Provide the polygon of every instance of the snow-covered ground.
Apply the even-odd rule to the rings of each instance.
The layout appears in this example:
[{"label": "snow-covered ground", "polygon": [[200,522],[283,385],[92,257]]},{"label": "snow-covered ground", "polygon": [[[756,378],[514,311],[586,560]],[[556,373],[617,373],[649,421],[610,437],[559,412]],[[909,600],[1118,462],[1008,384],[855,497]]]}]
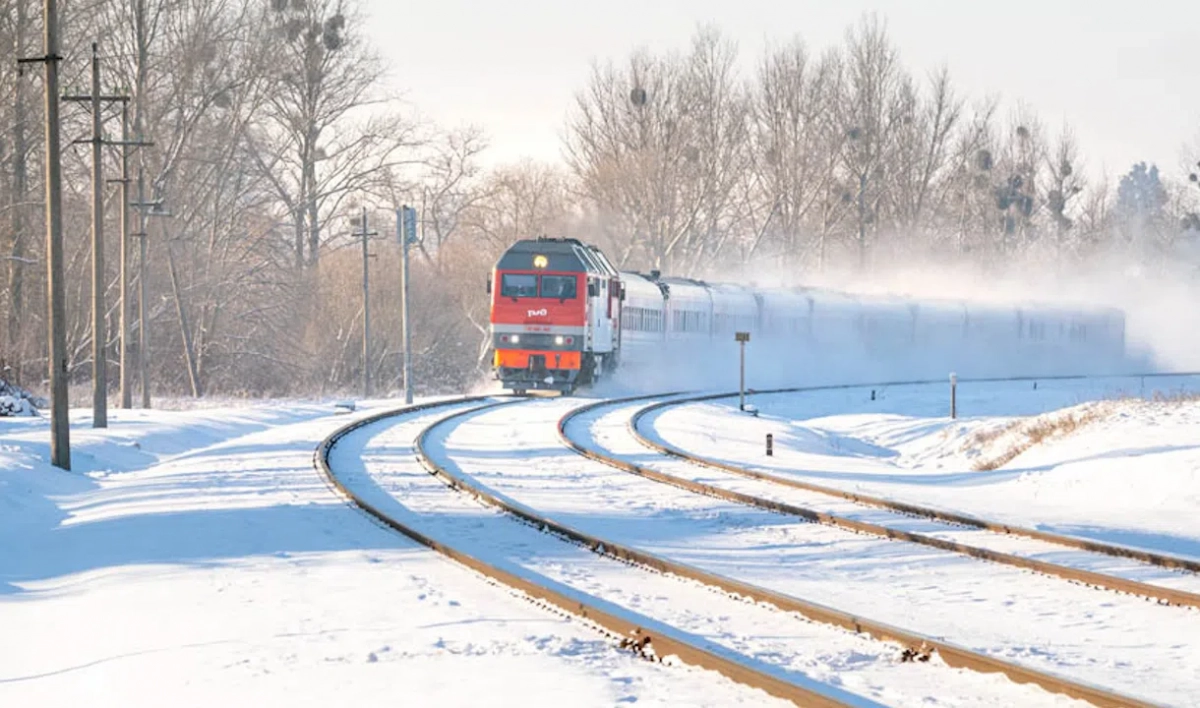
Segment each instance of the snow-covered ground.
[{"label": "snow-covered ground", "polygon": [[423,705],[603,706],[636,701],[641,705],[760,705],[767,697],[704,671],[651,664],[614,650],[611,643],[585,625],[544,610],[372,522],[331,493],[312,466],[313,449],[325,435],[353,418],[325,406],[308,404],[168,412],[113,411],[107,431],[91,431],[81,411],[73,431],[74,473],[47,466],[46,420],[0,418],[0,706]]},{"label": "snow-covered ground", "polygon": [[[1200,378],[1171,377],[1052,381],[1025,384],[962,383],[958,391],[958,420],[949,420],[949,385],[878,389],[865,388],[750,397],[761,413],[757,419],[737,412],[737,399],[673,407],[643,419],[642,432],[701,456],[796,476],[818,484],[943,508],[1003,522],[1200,559],[1200,445],[1195,432],[1200,421],[1200,401],[1188,400],[1200,390]],[[1033,445],[1027,432],[1039,428],[1043,423],[1048,437]],[[765,434],[774,434],[775,456],[765,456]],[[995,469],[976,469],[987,463],[1004,462]],[[1079,423],[1062,425],[1069,416]]]},{"label": "snow-covered ground", "polygon": [[[93,431],[83,410],[73,418],[73,473],[49,467],[45,418],[0,418],[0,705],[61,705],[259,704],[614,705],[768,705],[771,699],[707,671],[648,663],[624,654],[586,624],[547,610],[377,525],[330,491],[312,465],[313,447],[336,427],[392,403],[376,400],[349,414],[319,402],[268,403],[171,411],[112,411],[109,430]],[[944,552],[852,534],[682,492],[582,459],[559,443],[552,423],[579,400],[526,402],[478,414],[433,436],[431,450],[480,483],[568,523],[694,565],[1034,666],[1172,705],[1187,705],[1200,690],[1200,612],[1158,605]],[[1079,405],[1099,397],[1198,387],[1197,381],[1122,381],[960,385],[958,422],[946,418],[946,387],[838,391],[753,397],[761,416],[740,414],[732,402],[685,405],[646,419],[644,431],[702,455],[765,465],[777,473],[998,519],[1200,558],[1200,446],[1194,440],[1200,403],[1120,401],[1097,407]],[[334,464],[390,511],[514,569],[676,628],[797,680],[817,680],[883,705],[1057,705],[1062,699],[1006,680],[931,665],[897,664],[891,647],[749,603],[736,603],[708,588],[618,564],[530,529],[438,484],[413,463],[412,437],[442,411],[368,427],[336,447]],[[579,421],[573,433],[649,462],[663,458],[635,445],[616,415]],[[1045,439],[992,470],[974,471],[1028,443],[1017,417],[1046,413],[1053,422]],[[1069,429],[1057,409],[1074,406],[1081,421]],[[775,432],[776,457],[762,456],[764,433]]]}]

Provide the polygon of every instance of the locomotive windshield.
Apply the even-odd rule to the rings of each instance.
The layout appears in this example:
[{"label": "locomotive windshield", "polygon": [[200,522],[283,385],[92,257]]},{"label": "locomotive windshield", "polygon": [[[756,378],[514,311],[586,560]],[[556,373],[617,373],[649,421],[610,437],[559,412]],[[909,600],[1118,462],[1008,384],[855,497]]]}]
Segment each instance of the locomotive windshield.
[{"label": "locomotive windshield", "polygon": [[506,273],[502,275],[500,296],[514,298],[531,298],[535,297],[552,298],[562,300],[577,298],[576,277],[571,275],[542,275]]},{"label": "locomotive windshield", "polygon": [[574,299],[576,296],[576,280],[575,276],[545,275],[541,277],[541,297],[547,298],[566,299]]},{"label": "locomotive windshield", "polygon": [[527,297],[536,297],[538,292],[538,276],[530,274],[518,274],[506,273],[502,275],[501,294],[504,297],[520,298]]}]

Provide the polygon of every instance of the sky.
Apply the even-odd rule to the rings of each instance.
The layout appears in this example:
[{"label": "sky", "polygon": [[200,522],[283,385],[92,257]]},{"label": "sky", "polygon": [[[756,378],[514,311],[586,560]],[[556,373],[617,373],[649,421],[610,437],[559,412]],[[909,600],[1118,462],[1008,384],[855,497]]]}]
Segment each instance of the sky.
[{"label": "sky", "polygon": [[960,0],[899,0],[875,2],[856,0],[606,0],[594,3],[566,0],[431,0],[424,2],[364,0],[370,38],[390,63],[389,88],[403,95],[422,115],[446,127],[474,125],[484,129],[491,144],[485,160],[492,165],[529,160],[560,161],[563,127],[575,94],[586,86],[593,62],[621,61],[639,47],[658,53],[686,49],[699,25],[713,25],[737,43],[747,78],[766,46],[801,37],[813,51],[841,44],[846,29],[870,12],[884,19],[904,65],[918,77],[946,64],[961,94],[971,99],[1000,96],[1005,110],[1024,102],[1054,131],[1069,123],[1079,141],[1089,175],[1115,179],[1137,161],[1155,162],[1166,175],[1183,176],[1185,150],[1200,143],[1200,41],[1200,3],[1186,0],[1011,0],[983,3]]}]

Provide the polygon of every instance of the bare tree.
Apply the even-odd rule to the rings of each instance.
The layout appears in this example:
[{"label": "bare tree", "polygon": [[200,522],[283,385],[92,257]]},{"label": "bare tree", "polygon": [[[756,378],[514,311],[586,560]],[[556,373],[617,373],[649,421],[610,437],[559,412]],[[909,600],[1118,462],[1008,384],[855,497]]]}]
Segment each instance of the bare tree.
[{"label": "bare tree", "polygon": [[712,30],[699,32],[688,56],[653,57],[643,52],[634,55],[624,71],[612,66],[594,69],[588,89],[577,96],[575,109],[568,126],[566,157],[580,184],[581,193],[594,204],[610,227],[605,231],[618,265],[638,261],[661,268],[670,265],[698,265],[720,252],[729,236],[737,183],[748,164],[744,149],[747,132],[747,101],[734,72],[736,48]]},{"label": "bare tree", "polygon": [[[833,50],[814,62],[799,39],[781,48],[769,51],[762,61],[753,91],[750,115],[754,195],[757,208],[753,214],[751,236],[745,252],[746,257],[755,256],[764,243],[779,250],[785,263],[798,264],[805,251],[816,248],[820,260],[820,228],[809,228],[815,213],[823,211],[823,202],[836,178],[837,155],[843,136],[835,119],[835,112],[842,88],[842,64],[839,54]],[[819,235],[805,240],[805,232]]]},{"label": "bare tree", "polygon": [[404,160],[404,149],[412,146],[415,128],[393,111],[388,111],[378,88],[386,69],[378,56],[364,41],[358,4],[352,0],[316,0],[301,2],[273,1],[271,19],[275,41],[273,89],[265,108],[262,135],[255,138],[263,178],[268,179],[293,220],[296,265],[317,265],[322,240],[321,222],[324,215],[336,212],[341,201],[356,190],[368,190],[387,177],[388,168]]}]

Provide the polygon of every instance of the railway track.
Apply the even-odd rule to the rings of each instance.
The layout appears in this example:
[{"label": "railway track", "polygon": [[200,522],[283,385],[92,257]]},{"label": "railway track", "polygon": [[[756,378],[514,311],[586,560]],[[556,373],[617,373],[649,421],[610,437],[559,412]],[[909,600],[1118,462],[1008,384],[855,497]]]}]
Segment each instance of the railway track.
[{"label": "railway track", "polygon": [[[844,499],[855,503],[882,508],[908,515],[994,532],[1024,537],[1057,545],[1120,558],[1127,558],[1161,567],[1200,573],[1200,561],[1024,527],[994,522],[966,515],[874,496],[855,493],[803,481],[695,455],[652,439],[643,434],[640,424],[646,417],[674,405],[732,398],[739,394],[735,392],[686,397],[658,402],[638,410],[630,420],[630,430],[641,444],[660,453],[684,459],[690,462],[737,475]],[[762,390],[756,394],[799,393],[829,390],[829,386]],[[1179,604],[1195,606],[1200,597],[1189,593],[1187,597],[1175,598]],[[964,379],[962,383],[983,382],[1005,382],[1005,378]],[[1169,376],[1192,376],[1196,374],[1150,374],[1135,378],[1159,378]],[[897,384],[874,384],[855,388],[872,388],[891,387]],[[1083,377],[1049,377],[1060,380]],[[1174,601],[1170,596],[1163,600]],[[918,382],[924,384],[942,382]]]},{"label": "railway track", "polygon": [[[933,652],[949,665],[981,672],[998,672],[1019,683],[1030,683],[1051,691],[1086,700],[1097,705],[1150,705],[1143,701],[973,651],[930,637],[730,578],[576,529],[493,491],[429,451],[429,437],[459,421],[493,408],[494,404],[460,410],[429,425],[418,437],[417,452],[423,464],[449,486],[495,507],[541,531],[545,531],[605,557],[690,580],[735,596],[749,598],[789,612],[796,612],[812,620],[901,645],[908,657],[927,657]],[[754,669],[703,642],[689,641],[687,635],[646,617],[630,618],[627,612],[613,612],[601,601],[581,600],[577,594],[559,592],[532,581],[526,573],[497,566],[405,524],[338,482],[328,463],[329,452],[342,436],[392,416],[465,404],[480,399],[464,399],[431,407],[379,415],[356,423],[330,437],[317,452],[317,463],[336,486],[363,509],[390,527],[482,573],[561,610],[587,618],[627,644],[648,642],[659,656],[674,654],[686,663],[712,668],[731,678],[804,705],[837,705],[842,703],[824,690],[798,686],[767,671]]]},{"label": "railway track", "polygon": [[[682,632],[675,631],[659,622],[626,610],[616,610],[608,604],[542,580],[535,575],[471,552],[423,530],[410,519],[402,519],[377,495],[365,494],[359,485],[347,483],[332,466],[330,458],[336,445],[357,431],[387,420],[469,405],[465,410],[440,418],[422,432],[416,444],[418,457],[454,491],[466,493],[495,505],[503,503],[465,480],[449,474],[429,458],[423,442],[434,427],[461,415],[512,403],[494,403],[479,397],[465,397],[441,402],[414,406],[366,417],[336,431],[323,441],[314,453],[314,464],[333,489],[379,523],[553,610],[578,617],[597,629],[621,648],[648,657],[676,657],[684,663],[715,671],[736,682],[756,688],[799,705],[820,707],[876,705],[836,687],[794,676],[782,679],[778,673],[755,667]],[[539,520],[533,513],[517,514],[524,522],[541,524],[535,532],[542,536],[541,526],[565,536],[553,522]],[[596,538],[588,547],[593,551],[620,559],[614,549],[604,549],[602,540]],[[588,543],[578,538],[571,538],[573,542]]]},{"label": "railway track", "polygon": [[[648,415],[672,405],[725,398],[737,393],[673,398],[639,408],[630,418],[627,431],[641,446],[672,458],[759,483],[739,487],[724,480],[684,472],[673,474],[663,471],[662,464],[643,464],[574,439],[567,432],[571,423],[607,408],[655,399],[662,396],[639,397],[602,401],[571,410],[558,421],[558,433],[562,442],[585,457],[652,480],[697,493],[860,533],[905,541],[1049,575],[1098,588],[1150,598],[1159,602],[1193,608],[1200,607],[1200,593],[1078,567],[1089,558],[1077,559],[1076,565],[1038,559],[1032,553],[1051,555],[1052,545],[1142,562],[1165,568],[1192,571],[1193,561],[1000,524],[914,505],[851,493],[716,460],[702,458],[650,439],[639,430],[639,423]],[[983,535],[1020,536],[1035,541],[1024,554],[986,547],[988,543],[997,544],[997,539],[976,538],[974,544],[950,538],[943,532],[971,529]],[[832,511],[813,495],[823,495],[852,503]],[[930,522],[925,529],[911,530],[913,517]],[[771,485],[808,494],[781,495]],[[885,514],[861,514],[863,507],[886,510]],[[1125,568],[1127,574],[1137,574],[1141,568]],[[1002,538],[999,545],[1014,546]]]}]

